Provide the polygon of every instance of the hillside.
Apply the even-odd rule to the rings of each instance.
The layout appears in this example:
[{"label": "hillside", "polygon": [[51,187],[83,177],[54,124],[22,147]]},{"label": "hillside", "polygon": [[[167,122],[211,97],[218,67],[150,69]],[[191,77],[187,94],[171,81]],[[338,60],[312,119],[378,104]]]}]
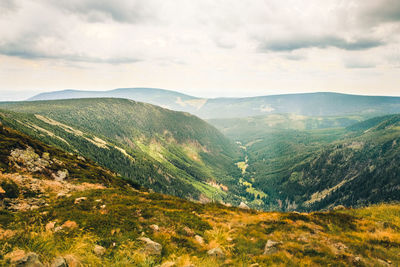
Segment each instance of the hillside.
[{"label": "hillside", "polygon": [[349,95],[345,94],[321,92],[317,93],[289,94],[239,98],[199,98],[168,90],[149,88],[124,88],[107,91],[90,91],[68,90],[40,94],[28,100],[48,100],[74,98],[113,97],[118,98],[125,98],[153,104],[174,110],[185,111],[204,119],[223,118],[232,118],[289,113],[307,116],[334,116],[365,115],[370,116],[386,114],[400,113],[400,97],[374,96]]},{"label": "hillside", "polygon": [[[382,205],[359,209],[342,209],[328,212],[298,213],[260,212],[223,206],[219,204],[198,204],[174,197],[148,192],[135,186],[84,158],[51,147],[7,127],[0,126],[0,156],[1,160],[0,181],[0,265],[35,266],[149,266],[289,266],[383,266],[400,264],[400,209],[398,205]],[[69,173],[61,178],[60,173]]]},{"label": "hillside", "polygon": [[214,128],[191,114],[172,111],[155,106],[124,99],[73,99],[71,100],[2,103],[1,108],[6,109],[0,113],[0,118],[6,124],[35,137],[49,144],[55,145],[70,152],[76,152],[142,185],[159,192],[171,194],[189,199],[208,201],[212,199],[237,204],[241,203],[240,190],[236,182],[240,173],[234,164],[240,156],[238,148]]},{"label": "hillside", "polygon": [[244,119],[244,125],[239,124],[235,127],[245,129],[241,131],[232,131],[228,128],[224,129],[228,135],[241,142],[247,156],[242,184],[248,186],[247,191],[253,194],[256,200],[263,201],[265,209],[280,210],[315,210],[328,209],[336,205],[352,206],[356,207],[400,199],[400,170],[398,162],[400,162],[400,123],[400,115],[392,115],[370,119],[354,124],[345,128],[337,128],[306,130],[296,130],[296,124],[281,129],[277,127],[264,128],[261,132],[258,124],[247,127],[249,121]]}]

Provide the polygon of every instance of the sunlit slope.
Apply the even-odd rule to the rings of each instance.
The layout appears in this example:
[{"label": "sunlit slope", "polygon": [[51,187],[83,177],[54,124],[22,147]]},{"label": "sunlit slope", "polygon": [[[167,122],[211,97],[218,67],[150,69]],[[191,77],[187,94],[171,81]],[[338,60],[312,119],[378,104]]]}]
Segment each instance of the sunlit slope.
[{"label": "sunlit slope", "polygon": [[[8,128],[0,127],[0,204],[0,266],[20,265],[51,266],[160,266],[282,266],[397,266],[400,262],[400,209],[398,204],[386,204],[357,209],[343,209],[327,212],[300,213],[262,212],[223,206],[219,204],[199,204],[175,197],[149,192],[131,184],[87,159],[61,151]],[[61,179],[58,172],[69,173]]]},{"label": "sunlit slope", "polygon": [[124,99],[75,99],[69,100],[11,103],[0,105],[8,111],[2,112],[2,119],[7,123],[22,131],[35,136],[48,143],[56,145],[66,150],[77,152],[120,174],[156,191],[188,198],[209,200],[213,198],[226,201],[234,201],[236,178],[239,172],[234,163],[239,155],[239,151],[237,147],[214,128],[200,119],[187,113],[175,112],[152,105]]}]

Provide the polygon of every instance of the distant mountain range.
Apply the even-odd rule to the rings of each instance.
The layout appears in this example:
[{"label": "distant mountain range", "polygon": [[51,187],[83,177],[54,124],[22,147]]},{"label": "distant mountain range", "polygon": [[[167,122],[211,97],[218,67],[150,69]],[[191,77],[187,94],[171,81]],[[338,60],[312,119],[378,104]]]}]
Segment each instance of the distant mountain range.
[{"label": "distant mountain range", "polygon": [[400,113],[400,97],[351,95],[325,92],[313,93],[292,94],[237,98],[199,98],[173,91],[153,88],[121,88],[108,91],[91,91],[69,90],[59,91],[39,94],[29,99],[31,101],[82,98],[101,98],[105,97],[120,98],[125,98],[156,105],[173,110],[188,112],[204,119],[223,118],[232,118],[287,113],[309,116],[344,116],[356,114],[366,116]]}]

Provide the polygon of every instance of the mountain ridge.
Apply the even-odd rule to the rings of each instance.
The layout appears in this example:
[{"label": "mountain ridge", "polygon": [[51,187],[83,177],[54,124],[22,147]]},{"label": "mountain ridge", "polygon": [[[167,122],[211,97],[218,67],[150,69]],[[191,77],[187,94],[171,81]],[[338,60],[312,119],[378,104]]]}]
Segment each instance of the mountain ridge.
[{"label": "mountain ridge", "polygon": [[126,98],[156,105],[173,110],[188,112],[204,119],[244,117],[282,113],[291,113],[308,116],[333,116],[363,114],[374,116],[400,112],[400,97],[392,96],[377,96],[359,95],[328,92],[301,93],[295,94],[284,94],[260,96],[248,97],[228,97],[206,98],[196,97],[174,91],[155,88],[120,88],[107,91],[84,91],[76,90],[58,91],[40,94],[29,99],[35,101],[39,100],[75,98],[105,97]]}]

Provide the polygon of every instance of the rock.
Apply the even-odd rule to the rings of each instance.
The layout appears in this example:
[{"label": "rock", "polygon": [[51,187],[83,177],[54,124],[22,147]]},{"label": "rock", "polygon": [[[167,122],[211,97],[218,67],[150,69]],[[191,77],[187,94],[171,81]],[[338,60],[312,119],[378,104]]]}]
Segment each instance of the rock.
[{"label": "rock", "polygon": [[10,253],[9,253],[4,256],[5,259],[9,259],[11,264],[16,266],[23,267],[44,267],[44,265],[40,262],[37,254],[32,252],[26,254],[25,251],[21,250],[17,250]]},{"label": "rock", "polygon": [[199,245],[203,245],[204,244],[204,240],[201,236],[197,235],[195,235],[195,240]]},{"label": "rock", "polygon": [[337,243],[333,244],[334,247],[340,251],[345,251],[348,247],[342,243],[338,242],[340,243]]},{"label": "rock", "polygon": [[242,209],[251,209],[243,202],[241,202],[238,207]]},{"label": "rock", "polygon": [[66,198],[71,196],[72,195],[65,192],[59,192],[56,197],[57,199],[62,198]]},{"label": "rock", "polygon": [[154,231],[159,231],[159,226],[155,224],[151,224],[153,225],[150,225],[150,228]]},{"label": "rock", "polygon": [[264,253],[262,254],[267,255],[269,255],[274,253],[277,252],[277,247],[281,244],[283,243],[281,242],[280,242],[272,240],[268,240],[266,244],[264,249]]},{"label": "rock", "polygon": [[94,253],[98,256],[103,256],[105,254],[106,250],[105,248],[99,245],[95,245],[94,249],[93,250]]},{"label": "rock", "polygon": [[211,249],[207,251],[207,254],[212,257],[220,258],[224,258],[225,256],[225,255],[221,248],[220,247],[216,247],[216,248]]},{"label": "rock", "polygon": [[163,265],[162,263],[160,267],[171,267],[176,266],[176,263],[171,261],[166,261],[168,262],[164,262]]},{"label": "rock", "polygon": [[143,251],[145,254],[152,255],[161,255],[162,247],[162,245],[156,242],[155,242],[148,238],[144,237],[141,237],[137,239],[146,243],[146,245],[143,249]]},{"label": "rock", "polygon": [[5,259],[9,259],[11,263],[14,263],[20,260],[24,257],[26,256],[26,254],[24,250],[15,250],[9,253],[4,256]]},{"label": "rock", "polygon": [[82,266],[82,265],[78,259],[73,255],[68,255],[64,256],[64,258],[66,262],[68,267],[77,267]]},{"label": "rock", "polygon": [[191,229],[189,227],[185,226],[183,229],[184,233],[188,236],[194,236],[195,234],[195,232]]},{"label": "rock", "polygon": [[58,258],[54,259],[50,266],[51,267],[68,267],[68,265],[66,261],[63,257],[56,257]]},{"label": "rock", "polygon": [[78,224],[74,221],[67,220],[62,226],[62,228],[73,229],[74,229],[78,228]]},{"label": "rock", "polygon": [[68,170],[64,169],[65,170],[58,170],[56,174],[54,173],[52,174],[52,178],[53,177],[55,181],[61,181],[65,180],[68,176]]},{"label": "rock", "polygon": [[346,207],[342,205],[338,205],[334,207],[333,210],[336,210],[334,211],[339,210],[345,210],[346,208]]},{"label": "rock", "polygon": [[88,199],[86,198],[88,197],[78,197],[80,198],[76,198],[74,201],[74,204],[78,204]]},{"label": "rock", "polygon": [[45,227],[46,231],[50,231],[54,229],[55,226],[55,222],[51,222],[47,223]]}]

